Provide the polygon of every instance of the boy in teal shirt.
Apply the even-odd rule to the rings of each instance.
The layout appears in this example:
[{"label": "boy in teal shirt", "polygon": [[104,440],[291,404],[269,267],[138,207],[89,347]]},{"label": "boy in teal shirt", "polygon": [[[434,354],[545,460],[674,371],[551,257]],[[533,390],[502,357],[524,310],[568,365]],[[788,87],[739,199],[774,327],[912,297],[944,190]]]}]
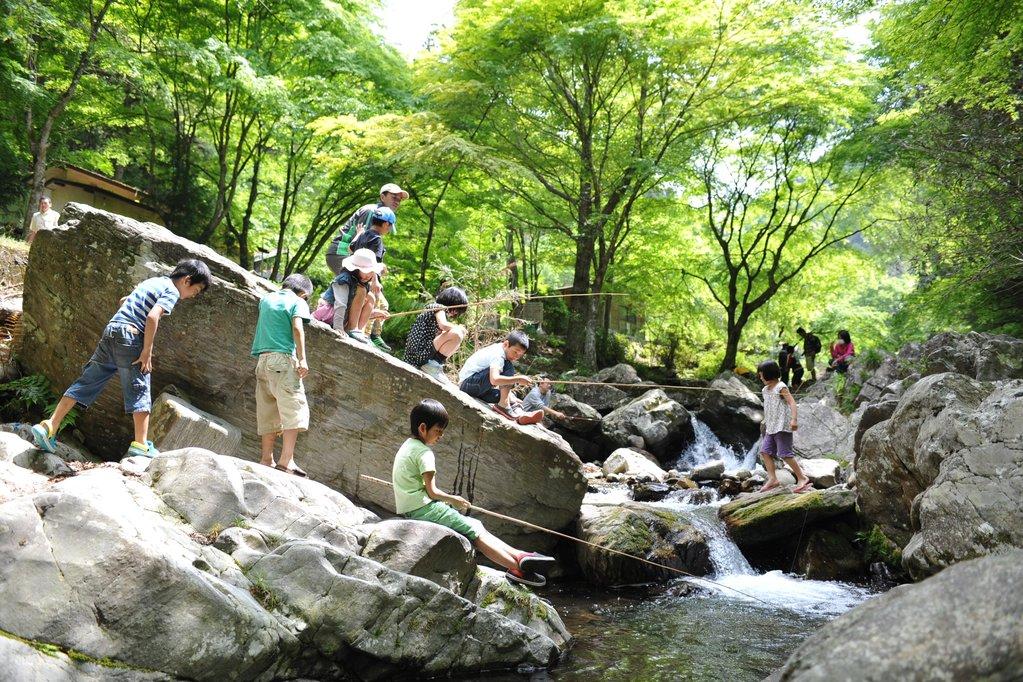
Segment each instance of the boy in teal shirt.
[{"label": "boy in teal shirt", "polygon": [[425,399],[412,409],[410,417],[411,437],[404,442],[396,455],[392,470],[392,483],[394,492],[396,512],[408,518],[441,524],[467,537],[477,549],[493,562],[507,569],[507,576],[512,581],[539,587],[546,585],[546,574],[555,560],[551,557],[531,552],[525,552],[511,547],[487,531],[479,520],[463,516],[455,508],[465,511],[471,506],[467,499],[440,491],[435,484],[435,458],[430,446],[439,441],[448,423],[448,415],[442,404],[435,400]]},{"label": "boy in teal shirt", "polygon": [[[311,319],[307,301],[312,291],[312,283],[306,275],[295,273],[284,279],[282,290],[268,294],[261,299],[251,354],[258,357],[256,369],[256,404],[257,432],[261,438],[261,464],[302,476],[307,475],[293,460],[298,432],[307,430],[309,425],[309,410],[302,381],[309,371],[305,353],[303,320]],[[278,433],[283,437],[280,457],[275,464],[273,451]]]}]

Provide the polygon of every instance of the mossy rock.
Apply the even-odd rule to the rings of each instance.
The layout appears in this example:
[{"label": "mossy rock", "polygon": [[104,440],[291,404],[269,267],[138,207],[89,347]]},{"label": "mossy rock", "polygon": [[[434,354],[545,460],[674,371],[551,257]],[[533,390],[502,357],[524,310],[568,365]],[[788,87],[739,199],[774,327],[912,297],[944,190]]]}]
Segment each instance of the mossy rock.
[{"label": "mossy rock", "polygon": [[798,535],[805,526],[821,520],[853,511],[855,504],[855,494],[853,490],[838,489],[816,490],[808,493],[796,494],[785,490],[743,495],[719,508],[719,515],[726,525],[730,535],[740,548],[773,542],[791,535]]},{"label": "mossy rock", "polygon": [[712,571],[706,536],[691,525],[683,514],[669,510],[654,508],[639,504],[622,505],[583,505],[578,524],[578,534],[581,539],[600,547],[630,555],[625,556],[582,545],[578,548],[578,558],[584,577],[592,583],[610,585],[663,581],[678,576],[676,572],[650,565],[631,557],[637,557],[696,575],[704,575]]}]

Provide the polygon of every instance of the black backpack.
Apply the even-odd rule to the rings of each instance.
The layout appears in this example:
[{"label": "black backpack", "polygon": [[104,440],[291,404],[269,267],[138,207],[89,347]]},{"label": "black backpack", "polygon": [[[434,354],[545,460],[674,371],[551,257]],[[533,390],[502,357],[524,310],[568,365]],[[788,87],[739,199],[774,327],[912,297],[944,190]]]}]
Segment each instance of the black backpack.
[{"label": "black backpack", "polygon": [[821,351],[822,345],[820,339],[814,334],[808,333],[805,339],[804,346],[804,353],[809,354],[815,354]]}]

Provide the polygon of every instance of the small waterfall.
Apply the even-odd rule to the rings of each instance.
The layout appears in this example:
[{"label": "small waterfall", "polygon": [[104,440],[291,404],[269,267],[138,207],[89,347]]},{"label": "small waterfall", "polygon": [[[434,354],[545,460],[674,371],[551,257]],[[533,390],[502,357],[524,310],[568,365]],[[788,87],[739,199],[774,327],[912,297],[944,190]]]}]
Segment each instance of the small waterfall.
[{"label": "small waterfall", "polygon": [[693,416],[693,423],[696,437],[693,443],[689,445],[681,455],[676,465],[679,469],[691,469],[697,466],[716,460],[723,460],[726,472],[741,469],[748,469],[752,470],[755,466],[759,448],[758,442],[745,453],[735,451],[732,447],[723,445],[707,424]]},{"label": "small waterfall", "polygon": [[692,525],[702,532],[709,540],[708,544],[712,564],[714,568],[713,578],[719,578],[731,575],[756,575],[755,571],[743,555],[737,546],[728,536],[724,525],[717,515],[718,505],[703,505],[693,509],[692,513],[688,515]]}]

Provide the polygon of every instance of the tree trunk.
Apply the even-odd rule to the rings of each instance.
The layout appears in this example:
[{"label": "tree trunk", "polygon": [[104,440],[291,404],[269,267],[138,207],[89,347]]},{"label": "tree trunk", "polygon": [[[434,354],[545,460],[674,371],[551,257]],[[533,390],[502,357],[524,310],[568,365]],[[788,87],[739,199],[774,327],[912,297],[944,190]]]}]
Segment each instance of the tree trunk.
[{"label": "tree trunk", "polygon": [[68,85],[45,117],[33,150],[33,170],[30,191],[29,202],[23,222],[23,235],[27,237],[32,215],[43,193],[48,154],[49,140],[54,124],[64,111],[76,92],[79,83],[90,61],[105,15],[114,0],[105,0],[92,22],[88,41],[84,50],[80,53],[77,65]]},{"label": "tree trunk", "polygon": [[239,239],[239,261],[241,266],[248,270],[252,268],[251,257],[249,245],[249,235],[251,231],[252,217],[258,194],[260,169],[264,149],[260,148],[256,152],[251,180],[249,196],[245,212],[243,217],[241,231]]},{"label": "tree trunk", "polygon": [[[596,368],[596,314],[595,297],[574,297],[570,299],[571,327],[574,331],[568,337],[568,347],[570,356],[577,362],[592,368]],[[577,244],[572,293],[590,293],[590,270],[594,249],[593,241],[584,237],[578,237]]]}]

